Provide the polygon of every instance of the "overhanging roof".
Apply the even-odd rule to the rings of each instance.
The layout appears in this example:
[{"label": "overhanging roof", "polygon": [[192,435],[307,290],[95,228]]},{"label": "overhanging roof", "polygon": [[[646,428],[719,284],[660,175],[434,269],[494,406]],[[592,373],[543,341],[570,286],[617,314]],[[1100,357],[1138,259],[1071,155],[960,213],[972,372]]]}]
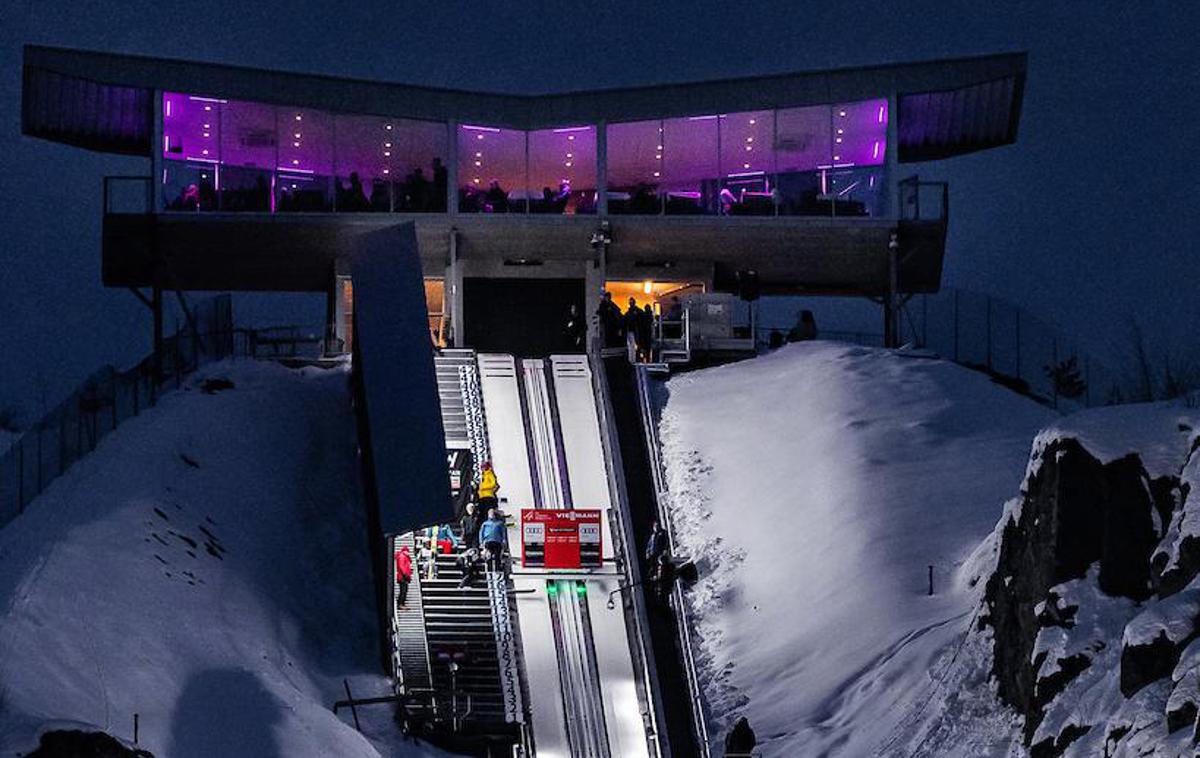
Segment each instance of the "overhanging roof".
[{"label": "overhanging roof", "polygon": [[105,152],[149,155],[154,90],[176,91],[347,113],[375,114],[439,121],[453,120],[522,129],[528,129],[849,102],[895,94],[899,102],[900,161],[946,157],[1013,142],[1016,137],[1026,70],[1026,54],[1013,53],[699,82],[535,95],[484,93],[178,60],[26,45],[24,55],[23,133]]}]

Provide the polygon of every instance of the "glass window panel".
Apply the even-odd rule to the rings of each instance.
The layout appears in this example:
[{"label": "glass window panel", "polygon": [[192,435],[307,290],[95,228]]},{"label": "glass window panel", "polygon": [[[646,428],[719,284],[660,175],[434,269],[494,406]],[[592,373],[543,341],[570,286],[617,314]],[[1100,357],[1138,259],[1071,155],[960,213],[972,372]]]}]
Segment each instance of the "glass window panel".
[{"label": "glass window panel", "polygon": [[666,213],[671,214],[688,214],[716,212],[716,200],[719,172],[718,141],[718,116],[706,115],[664,120],[663,183],[666,194]]},{"label": "glass window panel", "polygon": [[883,169],[877,166],[855,166],[828,170],[826,179],[831,200],[831,214],[839,216],[876,216],[880,215],[882,205]]},{"label": "glass window panel", "polygon": [[441,212],[445,210],[447,172],[444,162],[447,152],[448,138],[446,124],[372,116],[348,116],[338,115],[335,123],[338,211],[387,210],[414,212]]},{"label": "glass window panel", "polygon": [[163,95],[163,148],[164,165],[161,179],[163,207],[169,210],[196,211],[214,211],[219,207],[217,191],[219,184],[221,109],[225,102],[221,99],[168,92]]},{"label": "glass window panel", "polygon": [[662,181],[663,159],[663,123],[658,120],[613,124],[607,125],[607,173],[609,214],[658,214],[662,208],[659,190]]},{"label": "glass window panel", "polygon": [[774,207],[770,190],[770,176],[774,171],[774,111],[758,111],[727,114],[720,116],[720,165],[722,180],[717,207],[719,213],[731,215],[774,215]]},{"label": "glass window panel", "polygon": [[189,159],[214,162],[220,160],[220,143],[221,109],[225,101],[220,99],[175,93],[164,93],[163,108],[163,149],[165,158],[175,160]]},{"label": "glass window panel", "polygon": [[774,139],[774,114],[771,110],[721,115],[719,119],[721,137],[720,160],[721,172],[725,175],[741,175],[749,172],[770,173],[774,171],[773,143]]},{"label": "glass window panel", "polygon": [[162,202],[165,209],[171,211],[184,211],[188,212],[217,210],[217,171],[220,165],[212,163],[169,159],[164,162],[162,179]]},{"label": "glass window panel", "polygon": [[221,106],[220,127],[221,160],[225,166],[273,170],[276,164],[277,133],[274,106],[242,101],[229,101]]},{"label": "glass window panel", "polygon": [[775,159],[777,172],[772,190],[780,215],[831,215],[833,210],[828,198],[828,171],[832,165],[832,108],[826,105],[781,109],[776,112]]},{"label": "glass window panel", "polygon": [[276,206],[279,211],[319,212],[332,210],[333,134],[333,118],[331,114],[319,110],[279,106],[277,110],[278,172],[276,183]]},{"label": "glass window panel", "polygon": [[838,165],[852,165],[859,166],[882,165],[885,161],[887,120],[887,100],[881,99],[834,105],[832,111],[833,164]]},{"label": "glass window panel", "polygon": [[471,125],[461,125],[458,129],[458,171],[460,206],[461,212],[524,212],[526,189],[526,132]]},{"label": "glass window panel", "polygon": [[832,164],[830,106],[824,105],[777,110],[776,121],[775,153],[776,169],[780,172],[806,172]]},{"label": "glass window panel", "polygon": [[567,214],[594,213],[596,206],[596,130],[591,126],[538,130],[529,133],[529,191],[531,212]]},{"label": "glass window panel", "polygon": [[221,160],[219,197],[221,210],[227,212],[266,212],[270,210],[271,184],[276,163],[277,135],[274,106],[242,101],[230,101],[220,106],[220,132]]}]

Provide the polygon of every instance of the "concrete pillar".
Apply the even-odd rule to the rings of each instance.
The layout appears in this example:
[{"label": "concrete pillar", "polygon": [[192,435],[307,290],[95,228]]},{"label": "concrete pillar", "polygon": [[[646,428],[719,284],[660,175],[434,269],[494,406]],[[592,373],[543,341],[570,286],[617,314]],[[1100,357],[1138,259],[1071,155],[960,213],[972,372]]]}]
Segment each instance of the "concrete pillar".
[{"label": "concrete pillar", "polygon": [[593,256],[585,271],[585,297],[584,308],[588,326],[587,339],[588,350],[599,349],[602,345],[596,313],[603,295],[606,279],[607,253],[611,238],[608,223],[603,220],[594,231],[591,243]]},{"label": "concrete pillar", "polygon": [[461,261],[458,252],[458,233],[456,228],[452,227],[450,231],[449,246],[449,259],[444,282],[444,296],[445,304],[449,317],[452,339],[448,345],[454,347],[464,347],[463,342],[465,323],[465,317],[463,303],[463,274]]},{"label": "concrete pillar", "polygon": [[606,121],[600,121],[596,126],[596,147],[597,153],[596,157],[597,213],[601,216],[608,215],[607,172],[607,138]]},{"label": "concrete pillar", "polygon": [[888,96],[884,184],[885,182],[883,217],[898,218],[901,213],[899,194],[900,168],[898,160],[899,139],[898,134],[898,98],[896,93],[893,89]]},{"label": "concrete pillar", "polygon": [[458,214],[458,185],[459,187],[457,144],[458,124],[457,120],[450,120],[447,124],[449,138],[446,171],[447,169],[447,212],[452,215]]},{"label": "concrete pillar", "polygon": [[899,246],[897,233],[893,231],[888,244],[887,258],[888,270],[888,280],[883,300],[884,320],[884,347],[895,348],[899,346],[900,326],[899,322],[898,263],[898,254]]}]

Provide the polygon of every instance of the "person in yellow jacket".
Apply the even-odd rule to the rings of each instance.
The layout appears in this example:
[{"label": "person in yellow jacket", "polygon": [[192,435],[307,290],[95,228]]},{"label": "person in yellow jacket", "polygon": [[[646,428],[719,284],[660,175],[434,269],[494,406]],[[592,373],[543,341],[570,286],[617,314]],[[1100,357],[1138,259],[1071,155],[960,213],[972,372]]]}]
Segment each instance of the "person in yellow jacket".
[{"label": "person in yellow jacket", "polygon": [[498,491],[500,487],[496,474],[490,461],[485,461],[482,465],[481,479],[477,489],[479,507],[476,512],[487,513],[489,509],[498,507]]}]

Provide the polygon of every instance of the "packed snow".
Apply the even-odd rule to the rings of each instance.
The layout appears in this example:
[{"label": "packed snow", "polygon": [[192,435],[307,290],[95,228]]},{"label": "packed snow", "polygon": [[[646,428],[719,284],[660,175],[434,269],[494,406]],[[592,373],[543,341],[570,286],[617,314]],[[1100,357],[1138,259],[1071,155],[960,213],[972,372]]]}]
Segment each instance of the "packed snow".
[{"label": "packed snow", "polygon": [[211,393],[202,390],[202,376],[108,436],[93,454],[78,462],[0,534],[0,751],[7,755],[31,751],[41,731],[62,726],[105,731],[129,742],[135,713],[140,717],[140,745],[161,758],[229,756],[356,757],[435,754],[401,741],[386,705],[362,709],[369,722],[366,737],[329,707],[344,695],[342,680],[347,677],[356,696],[386,695],[391,689],[379,666],[363,510],[359,496],[354,434],[345,370],[288,370],[272,364],[233,362],[208,367],[206,376],[230,379],[234,387]]},{"label": "packed snow", "polygon": [[1175,402],[1160,402],[1100,407],[1083,410],[1065,417],[1045,429],[1038,437],[1034,450],[1043,448],[1055,439],[1073,438],[1104,464],[1135,452],[1151,477],[1177,474],[1200,413]]},{"label": "packed snow", "polygon": [[[915,720],[959,719],[970,734],[955,733],[956,747],[977,754],[1007,754],[1017,734],[1010,715],[997,709],[984,668],[952,665],[959,657],[983,661],[991,651],[982,636],[965,634],[974,622],[980,567],[994,561],[995,544],[985,542],[1010,498],[1017,493],[1035,433],[1055,418],[1050,410],[995,384],[979,373],[930,357],[830,343],[800,343],[749,361],[672,378],[660,430],[679,551],[698,559],[703,576],[690,592],[705,693],[718,733],[740,714],[748,715],[765,756],[910,754]],[[934,567],[935,595],[927,597],[927,568]]]}]

